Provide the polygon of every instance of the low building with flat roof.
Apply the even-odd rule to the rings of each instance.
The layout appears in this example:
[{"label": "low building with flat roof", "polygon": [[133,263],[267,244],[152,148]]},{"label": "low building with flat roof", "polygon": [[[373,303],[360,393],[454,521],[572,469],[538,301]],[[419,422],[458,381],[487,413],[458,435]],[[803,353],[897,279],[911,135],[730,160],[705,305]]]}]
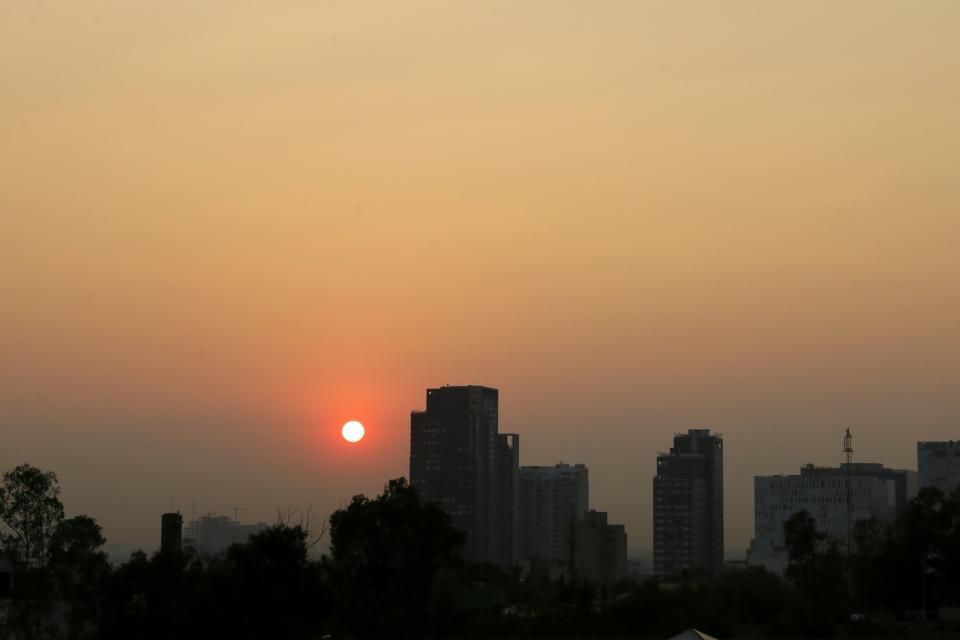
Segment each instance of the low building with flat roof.
[{"label": "low building with flat roof", "polygon": [[[873,518],[890,523],[917,492],[916,471],[888,469],[879,464],[869,463],[852,463],[833,467],[820,467],[809,464],[802,467],[799,475],[780,475],[758,476],[754,477],[755,534],[747,554],[747,564],[763,566],[773,573],[783,574],[788,564],[787,551],[784,542],[783,523],[796,513],[804,510],[814,518],[817,530],[827,535],[828,540],[842,543],[846,541],[848,529],[858,521]],[[849,513],[848,508],[848,482],[849,486]]]}]

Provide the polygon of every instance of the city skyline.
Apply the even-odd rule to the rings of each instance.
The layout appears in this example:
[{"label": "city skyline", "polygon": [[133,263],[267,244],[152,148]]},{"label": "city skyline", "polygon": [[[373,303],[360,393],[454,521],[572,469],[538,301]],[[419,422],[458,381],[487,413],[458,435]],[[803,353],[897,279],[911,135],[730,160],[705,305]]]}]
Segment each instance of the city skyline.
[{"label": "city skyline", "polygon": [[[313,511],[316,505],[311,500],[300,505],[289,501],[272,505],[260,505],[251,509],[237,506],[237,500],[231,502],[215,495],[209,488],[202,488],[196,492],[214,496],[210,503],[218,507],[211,510],[208,506],[199,505],[196,500],[176,503],[178,513],[189,503],[194,518],[198,518],[198,508],[203,507],[200,513],[203,517],[211,517],[234,510],[251,511],[260,523],[273,521],[283,513],[305,514],[305,510]],[[644,559],[652,563],[654,558],[653,530],[654,526],[653,504],[651,501],[649,513],[645,515],[636,511],[632,512],[628,509],[621,513],[617,511],[614,515],[616,520],[630,522],[641,522],[640,531],[631,531],[630,526],[626,528],[627,532],[639,537],[644,538],[644,528],[649,529],[649,544],[645,545],[633,543],[628,548],[628,553],[631,558]],[[748,528],[749,533],[746,544],[726,543],[723,548],[723,560],[742,560],[749,557],[749,550],[753,539],[755,523],[755,515],[751,507],[749,517],[745,520],[732,522],[721,514],[726,539],[726,531],[733,527],[734,530]],[[119,561],[135,549],[150,549],[159,545],[160,539],[155,529],[137,540],[108,539],[107,548],[113,558]],[[913,440],[914,446],[910,451],[913,456],[913,464],[904,465],[916,474],[916,469],[920,467],[921,445],[941,445],[951,447],[951,451],[956,447],[953,440],[935,441]],[[523,458],[519,459],[519,472],[525,467],[540,468],[550,468],[564,466],[571,457],[568,456],[552,464],[543,465]],[[761,474],[750,472],[751,483],[762,477],[789,477],[790,469],[780,469]],[[471,384],[460,387],[453,385],[444,385],[433,390],[465,388],[487,389],[496,392],[497,397],[495,404],[499,404],[499,388]],[[806,461],[797,466],[804,468],[827,469],[835,462],[840,465],[839,460],[821,462]],[[861,463],[858,457],[856,464],[885,464],[885,461],[876,461],[872,460],[867,463]],[[499,433],[498,436],[511,436],[518,439],[519,433]],[[343,438],[339,428],[331,428],[330,433],[336,432],[338,438]],[[677,437],[687,436],[683,431],[677,431],[672,434]],[[699,431],[711,431],[708,429],[688,429],[689,434]],[[382,485],[386,482],[385,477],[372,482]],[[422,414],[423,410],[416,409],[410,412],[411,415]],[[956,470],[952,472],[953,483],[958,483]],[[322,518],[327,514],[313,512],[313,517]],[[499,422],[499,410],[495,410],[494,422]],[[403,475],[409,479],[411,476],[409,467]],[[657,477],[655,472],[651,477],[646,479],[649,487],[649,481]],[[658,450],[657,456],[662,456],[661,447],[654,447]],[[519,537],[515,544],[516,550],[520,548]],[[174,506],[175,500],[170,497],[170,507]],[[514,561],[521,558],[518,554],[514,554]],[[157,512],[153,511],[149,515],[154,518]],[[516,499],[519,503],[520,494],[518,490]],[[841,450],[839,458],[846,453]],[[726,496],[724,502],[730,499]],[[326,544],[320,544],[322,549]],[[902,500],[903,495],[897,499]]]},{"label": "city skyline", "polygon": [[[500,429],[523,435],[523,464],[584,463],[590,470],[590,501],[626,527],[633,551],[652,549],[651,492],[657,454],[673,434],[704,427],[725,434],[725,548],[741,554],[753,533],[753,476],[792,472],[805,463],[835,466],[843,461],[841,435],[848,426],[857,434],[856,459],[916,470],[916,442],[957,440],[960,414],[960,298],[960,209],[958,103],[960,99],[960,5],[954,2],[757,3],[581,2],[243,3],[39,3],[11,0],[1,23],[0,176],[0,469],[26,462],[58,472],[68,512],[94,515],[112,544],[156,546],[158,513],[170,509],[212,511],[267,522],[288,508],[328,513],[408,472],[409,417],[426,388],[471,383],[500,388]],[[363,442],[346,446],[339,428],[353,418],[367,426]]]},{"label": "city skyline", "polygon": [[[437,388],[427,389],[427,404],[429,408],[432,392],[439,392],[443,395],[465,391],[469,391],[492,393],[492,411],[491,434],[494,450],[491,454],[490,464],[497,472],[501,472],[502,461],[498,458],[501,441],[506,438],[513,443],[509,448],[513,450],[511,463],[514,467],[512,480],[515,484],[511,498],[513,515],[516,529],[513,542],[508,544],[505,551],[485,550],[480,553],[471,552],[469,542],[465,548],[464,553],[475,561],[489,559],[505,566],[510,566],[518,561],[536,559],[522,553],[522,531],[523,521],[530,515],[523,512],[524,504],[522,487],[524,472],[556,472],[567,473],[571,470],[580,469],[583,473],[583,490],[584,508],[586,504],[586,477],[587,465],[580,463],[571,465],[563,461],[550,465],[540,465],[520,464],[525,462],[518,454],[520,433],[503,433],[497,431],[499,420],[499,389],[480,385],[444,385]],[[891,491],[889,498],[896,501],[896,513],[900,510],[905,502],[916,495],[917,490],[925,486],[933,486],[942,490],[946,487],[960,487],[960,466],[953,459],[955,453],[958,448],[957,441],[916,441],[914,464],[918,469],[922,469],[924,464],[930,465],[928,458],[934,450],[949,451],[950,460],[938,467],[936,477],[931,471],[925,482],[915,469],[902,470],[886,468],[882,462],[856,460],[851,463],[857,482],[862,482],[862,477],[882,477],[892,483],[889,489],[881,489],[883,495]],[[429,415],[426,409],[417,409],[410,412],[411,421],[410,425],[411,445],[408,458],[410,467],[405,477],[411,480],[416,475],[413,471],[415,446],[424,452],[423,435],[414,436],[415,432],[422,432],[425,427],[432,426],[433,431],[437,431],[437,425],[449,420],[449,407],[446,414],[440,413],[441,418],[439,422],[427,422]],[[677,446],[682,446],[682,451],[688,453],[690,448],[695,452],[697,448],[692,442],[699,438],[720,442],[719,448],[723,448],[723,438],[721,434],[705,429],[689,429],[686,433],[678,432],[674,434],[674,445],[668,454],[661,452],[657,454],[658,466],[661,458],[669,459],[681,451]],[[198,512],[198,506],[195,501],[191,506],[193,526],[202,521],[217,522],[231,522],[241,529],[257,531],[268,525],[262,520],[253,525],[240,524],[237,514],[241,511],[247,511],[246,507],[232,506],[235,520],[214,511]],[[306,506],[306,511],[300,511],[298,507],[289,506],[285,509],[277,507],[262,513],[271,513],[274,520],[299,516],[302,521],[309,515],[311,526],[323,521],[328,514],[312,512],[315,506],[311,503]],[[155,540],[151,540],[144,544],[132,544],[126,541],[108,541],[107,549],[116,560],[120,560],[135,549],[148,550],[161,543],[159,535]],[[751,554],[755,540],[752,533],[749,544],[742,548],[721,543],[723,553],[716,562],[723,563],[730,560],[751,562]],[[659,574],[655,568],[656,558],[656,546],[652,544],[648,547],[633,545],[626,547],[629,558],[642,559],[651,563],[649,567],[652,574]],[[828,474],[832,477],[843,479],[845,463],[833,469],[830,464],[822,465],[808,462],[801,465],[801,474]],[[436,502],[447,510],[456,505],[461,498],[452,498],[449,502],[442,497],[442,493],[426,490],[422,483],[419,488],[424,500]],[[781,470],[767,474],[756,474],[752,476],[754,483],[774,481],[779,482],[802,476],[791,476],[789,470]],[[730,521],[723,516],[723,505],[725,499],[722,480],[724,475],[721,450],[720,457],[720,510],[718,518],[725,533]],[[505,544],[496,537],[504,534],[500,531],[495,533],[501,525],[484,524],[483,529],[492,542],[485,540],[484,545]],[[770,564],[758,556],[752,561],[759,565],[767,564],[769,570],[782,572],[786,560],[780,558]],[[449,511],[453,517],[454,526],[468,533],[467,540],[472,539],[468,532],[473,528],[467,520],[462,520],[455,511]],[[835,536],[836,523],[824,521],[823,525],[828,535]],[[648,517],[649,526],[653,531],[656,518],[655,500]],[[889,512],[884,511],[878,515],[882,521],[891,521],[894,514],[893,506]],[[164,532],[167,528],[166,517],[176,515],[182,524],[181,512],[178,510],[164,514]],[[752,512],[750,521],[755,529],[758,525],[757,518],[758,512]],[[466,423],[458,418],[451,423],[453,430]],[[455,482],[454,476],[439,478],[441,484]],[[912,479],[908,483],[898,475],[903,473],[912,474]],[[849,427],[845,432],[844,445],[846,447],[851,434]],[[683,565],[686,561],[671,560],[670,567]],[[852,460],[855,449],[843,450],[844,457],[849,453]],[[656,496],[656,482],[659,477],[656,473],[652,478],[654,482],[654,496]],[[719,571],[718,565],[711,569],[707,569],[707,573]],[[341,437],[350,444],[358,443],[349,441],[345,432]],[[425,463],[422,458],[416,466],[423,467]],[[447,447],[449,435],[444,442],[438,443]],[[869,513],[861,517],[870,517],[878,514]],[[671,575],[673,571],[667,571],[662,575]],[[760,499],[753,491],[754,500]],[[859,505],[856,509],[868,509]],[[606,511],[602,511],[603,517],[606,518]],[[493,499],[485,496],[481,500]],[[851,522],[861,519],[857,516]],[[764,487],[764,495],[769,490]],[[812,498],[813,502],[817,502],[818,498]],[[321,544],[319,548],[324,548],[326,544]],[[595,512],[592,506],[588,511]],[[417,489],[417,483],[411,483]],[[708,521],[715,517],[710,515]],[[382,483],[388,482],[383,478]],[[681,440],[684,444],[678,445]],[[427,443],[428,450],[431,444]],[[712,469],[708,475],[713,474]],[[419,440],[420,444],[414,444]]]}]

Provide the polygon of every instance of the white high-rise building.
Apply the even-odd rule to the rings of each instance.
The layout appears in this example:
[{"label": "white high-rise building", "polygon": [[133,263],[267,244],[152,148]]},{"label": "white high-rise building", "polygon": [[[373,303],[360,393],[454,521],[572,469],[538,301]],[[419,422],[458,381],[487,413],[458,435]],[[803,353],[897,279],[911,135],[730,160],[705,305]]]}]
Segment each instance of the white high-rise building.
[{"label": "white high-rise building", "polygon": [[[887,522],[892,521],[904,506],[916,493],[916,471],[888,469],[879,464],[852,463],[849,469],[845,463],[837,468],[804,465],[799,475],[755,476],[755,536],[751,542],[747,557],[748,564],[763,566],[772,572],[782,574],[788,565],[787,551],[784,544],[783,525],[793,514],[805,510],[815,519],[817,530],[826,534],[830,541],[845,542],[849,525],[851,528],[857,521],[872,518]],[[848,513],[847,491],[848,481],[850,489],[849,518]]]},{"label": "white high-rise building", "polygon": [[583,519],[588,509],[588,471],[585,465],[558,464],[553,466],[524,466],[519,469],[519,557],[523,560],[534,560],[553,564],[569,561],[569,551],[563,547],[571,526]]},{"label": "white high-rise building", "polygon": [[928,442],[917,442],[917,449],[919,483],[921,488],[930,487],[935,487],[948,494],[960,487],[960,441],[952,441]]}]

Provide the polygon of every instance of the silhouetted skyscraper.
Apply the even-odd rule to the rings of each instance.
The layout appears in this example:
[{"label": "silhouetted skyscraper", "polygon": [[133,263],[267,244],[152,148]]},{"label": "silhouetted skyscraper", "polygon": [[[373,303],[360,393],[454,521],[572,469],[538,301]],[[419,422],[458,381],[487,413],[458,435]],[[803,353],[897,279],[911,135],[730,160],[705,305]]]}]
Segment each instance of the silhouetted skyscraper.
[{"label": "silhouetted skyscraper", "polygon": [[161,544],[160,549],[161,553],[167,553],[180,550],[182,545],[182,531],[183,519],[180,513],[166,513],[162,514],[161,531]]},{"label": "silhouetted skyscraper", "polygon": [[702,569],[710,579],[717,578],[723,563],[723,443],[721,435],[710,433],[709,429],[692,429],[686,434],[677,434],[669,453],[660,453],[657,459],[657,474],[653,481],[654,515],[654,570],[657,575],[664,576],[676,575],[687,569]]},{"label": "silhouetted skyscraper", "polygon": [[411,412],[410,481],[424,500],[437,502],[451,517],[454,526],[466,532],[466,557],[475,561],[487,561],[509,566],[516,560],[517,492],[519,457],[519,435],[498,433],[498,391],[492,388],[477,386],[445,386],[427,390],[426,410]]}]

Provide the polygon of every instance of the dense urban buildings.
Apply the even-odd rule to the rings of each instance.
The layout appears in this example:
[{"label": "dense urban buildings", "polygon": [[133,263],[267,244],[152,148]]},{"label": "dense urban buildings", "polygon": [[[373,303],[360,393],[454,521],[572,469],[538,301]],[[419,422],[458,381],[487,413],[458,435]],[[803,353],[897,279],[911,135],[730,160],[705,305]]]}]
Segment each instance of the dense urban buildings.
[{"label": "dense urban buildings", "polygon": [[608,513],[590,510],[572,529],[572,541],[567,535],[568,543],[572,549],[576,579],[602,586],[611,586],[627,577],[627,538],[624,526],[620,524],[608,524]]},{"label": "dense urban buildings", "polygon": [[960,441],[951,440],[936,442],[917,442],[917,453],[919,484],[921,488],[935,487],[948,494],[960,487]]},{"label": "dense urban buildings", "polygon": [[710,429],[690,429],[687,434],[676,434],[670,452],[658,454],[656,476],[653,481],[654,541],[654,573],[659,576],[674,576],[690,570],[702,570],[707,578],[715,579],[722,568],[724,547],[723,496],[723,440],[719,434],[711,434]]},{"label": "dense urban buildings", "polygon": [[584,464],[561,464],[551,466],[525,466],[520,468],[519,491],[520,516],[519,531],[519,558],[542,564],[556,564],[569,561],[570,553],[564,542],[569,536],[570,527],[584,518],[589,506],[588,491],[588,470]]},{"label": "dense urban buildings", "polygon": [[465,555],[469,560],[496,563],[502,566],[511,566],[515,563],[518,518],[517,485],[519,478],[519,435],[498,433],[498,389],[472,386],[446,386],[427,390],[425,410],[411,412],[410,481],[424,500],[437,502],[451,517],[453,525],[467,533]]},{"label": "dense urban buildings", "polygon": [[890,469],[876,463],[846,463],[836,467],[819,467],[809,464],[802,467],[799,475],[756,476],[754,480],[755,518],[755,534],[746,557],[749,564],[763,566],[772,572],[782,574],[787,567],[788,559],[784,542],[783,523],[798,511],[805,510],[814,518],[818,530],[826,534],[828,539],[842,543],[846,541],[849,527],[860,520],[874,518],[886,522],[891,522],[917,493],[917,475],[915,471]]}]

